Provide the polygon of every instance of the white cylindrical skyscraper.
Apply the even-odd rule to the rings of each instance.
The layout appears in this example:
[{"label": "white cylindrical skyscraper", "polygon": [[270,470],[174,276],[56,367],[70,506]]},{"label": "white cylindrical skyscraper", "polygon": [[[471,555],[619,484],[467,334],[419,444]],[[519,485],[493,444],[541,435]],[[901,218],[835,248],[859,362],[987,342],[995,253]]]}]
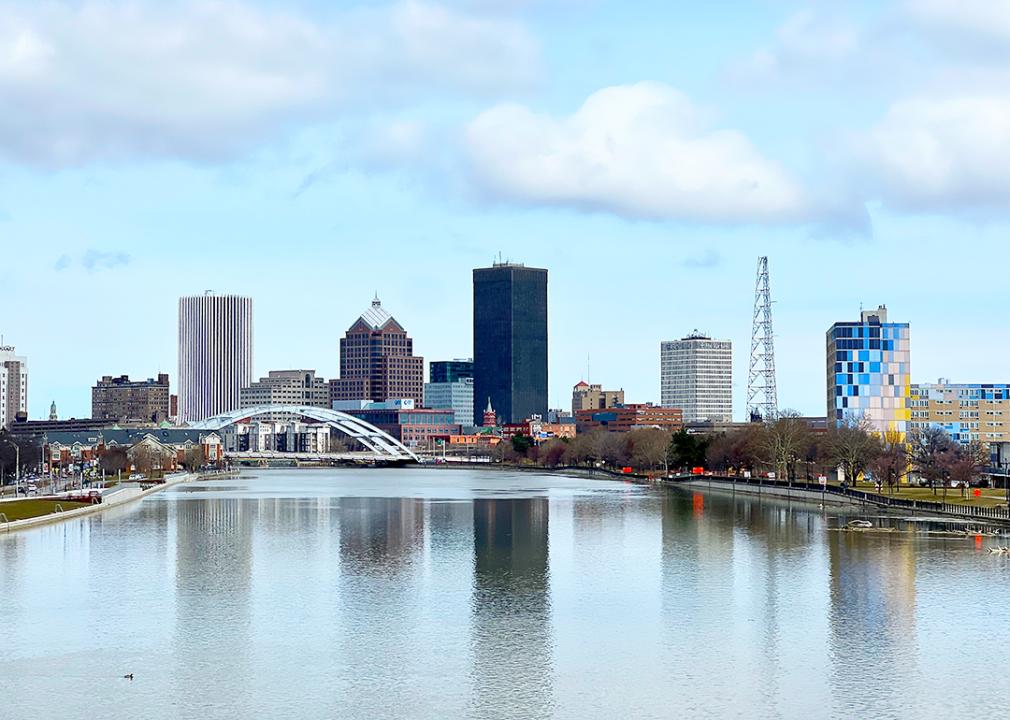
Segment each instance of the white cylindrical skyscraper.
[{"label": "white cylindrical skyscraper", "polygon": [[252,298],[232,295],[207,295],[181,297],[179,303],[179,335],[178,414],[180,423],[194,422],[240,408],[240,388],[250,386],[253,376],[253,319]]}]

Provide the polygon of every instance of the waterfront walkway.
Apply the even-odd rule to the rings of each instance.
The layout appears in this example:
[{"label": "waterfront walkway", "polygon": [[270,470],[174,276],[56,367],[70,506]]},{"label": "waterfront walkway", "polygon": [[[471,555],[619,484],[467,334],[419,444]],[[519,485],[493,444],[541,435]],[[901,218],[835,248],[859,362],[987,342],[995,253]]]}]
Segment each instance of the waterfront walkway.
[{"label": "waterfront walkway", "polygon": [[666,479],[668,483],[694,486],[709,486],[735,489],[752,494],[761,494],[763,490],[770,494],[781,495],[786,494],[813,501],[847,502],[918,513],[927,513],[961,518],[1010,523],[1010,512],[1007,505],[972,504],[960,502],[947,502],[901,497],[900,491],[894,495],[879,494],[875,492],[799,480],[790,481],[781,479],[749,478],[725,475],[685,475],[674,475]]},{"label": "waterfront walkway", "polygon": [[[126,483],[116,486],[112,492],[104,493],[101,503],[65,510],[19,520],[8,520],[5,515],[0,514],[0,533],[26,529],[49,523],[59,522],[104,511],[142,498],[169,487],[195,479],[200,476],[190,473],[180,473],[166,476],[164,482],[144,488],[148,483]],[[0,513],[4,507],[0,503]],[[59,503],[58,497],[54,502]]]}]

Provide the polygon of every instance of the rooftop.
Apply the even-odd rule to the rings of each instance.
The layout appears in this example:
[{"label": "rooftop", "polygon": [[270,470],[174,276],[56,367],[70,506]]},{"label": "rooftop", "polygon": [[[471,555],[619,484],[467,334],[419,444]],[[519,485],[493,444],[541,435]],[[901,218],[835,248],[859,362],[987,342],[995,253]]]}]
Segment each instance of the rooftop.
[{"label": "rooftop", "polygon": [[377,331],[382,328],[394,318],[381,306],[381,302],[377,296],[373,300],[370,307],[366,311],[361,314],[360,319]]}]

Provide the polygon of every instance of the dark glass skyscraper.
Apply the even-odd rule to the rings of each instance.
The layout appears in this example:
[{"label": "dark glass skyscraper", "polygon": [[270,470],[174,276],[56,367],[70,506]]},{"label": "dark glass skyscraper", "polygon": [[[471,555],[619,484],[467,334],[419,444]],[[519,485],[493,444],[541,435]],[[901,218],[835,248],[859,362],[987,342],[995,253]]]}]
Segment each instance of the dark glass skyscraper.
[{"label": "dark glass skyscraper", "polygon": [[547,365],[547,270],[502,262],[491,267],[474,269],[474,418],[481,418],[489,397],[500,422],[513,423],[520,422],[534,414],[546,415],[548,370]]}]

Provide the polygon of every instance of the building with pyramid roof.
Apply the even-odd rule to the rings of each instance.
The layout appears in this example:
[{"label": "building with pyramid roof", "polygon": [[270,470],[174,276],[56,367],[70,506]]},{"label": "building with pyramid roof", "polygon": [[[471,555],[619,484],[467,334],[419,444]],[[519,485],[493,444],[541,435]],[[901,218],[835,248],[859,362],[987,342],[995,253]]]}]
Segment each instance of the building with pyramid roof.
[{"label": "building with pyramid roof", "polygon": [[413,355],[412,340],[405,330],[381,304],[376,296],[371,304],[348,329],[340,342],[340,378],[330,381],[330,401],[360,401],[383,402],[392,399],[413,399],[419,407],[423,401],[423,357]]}]

